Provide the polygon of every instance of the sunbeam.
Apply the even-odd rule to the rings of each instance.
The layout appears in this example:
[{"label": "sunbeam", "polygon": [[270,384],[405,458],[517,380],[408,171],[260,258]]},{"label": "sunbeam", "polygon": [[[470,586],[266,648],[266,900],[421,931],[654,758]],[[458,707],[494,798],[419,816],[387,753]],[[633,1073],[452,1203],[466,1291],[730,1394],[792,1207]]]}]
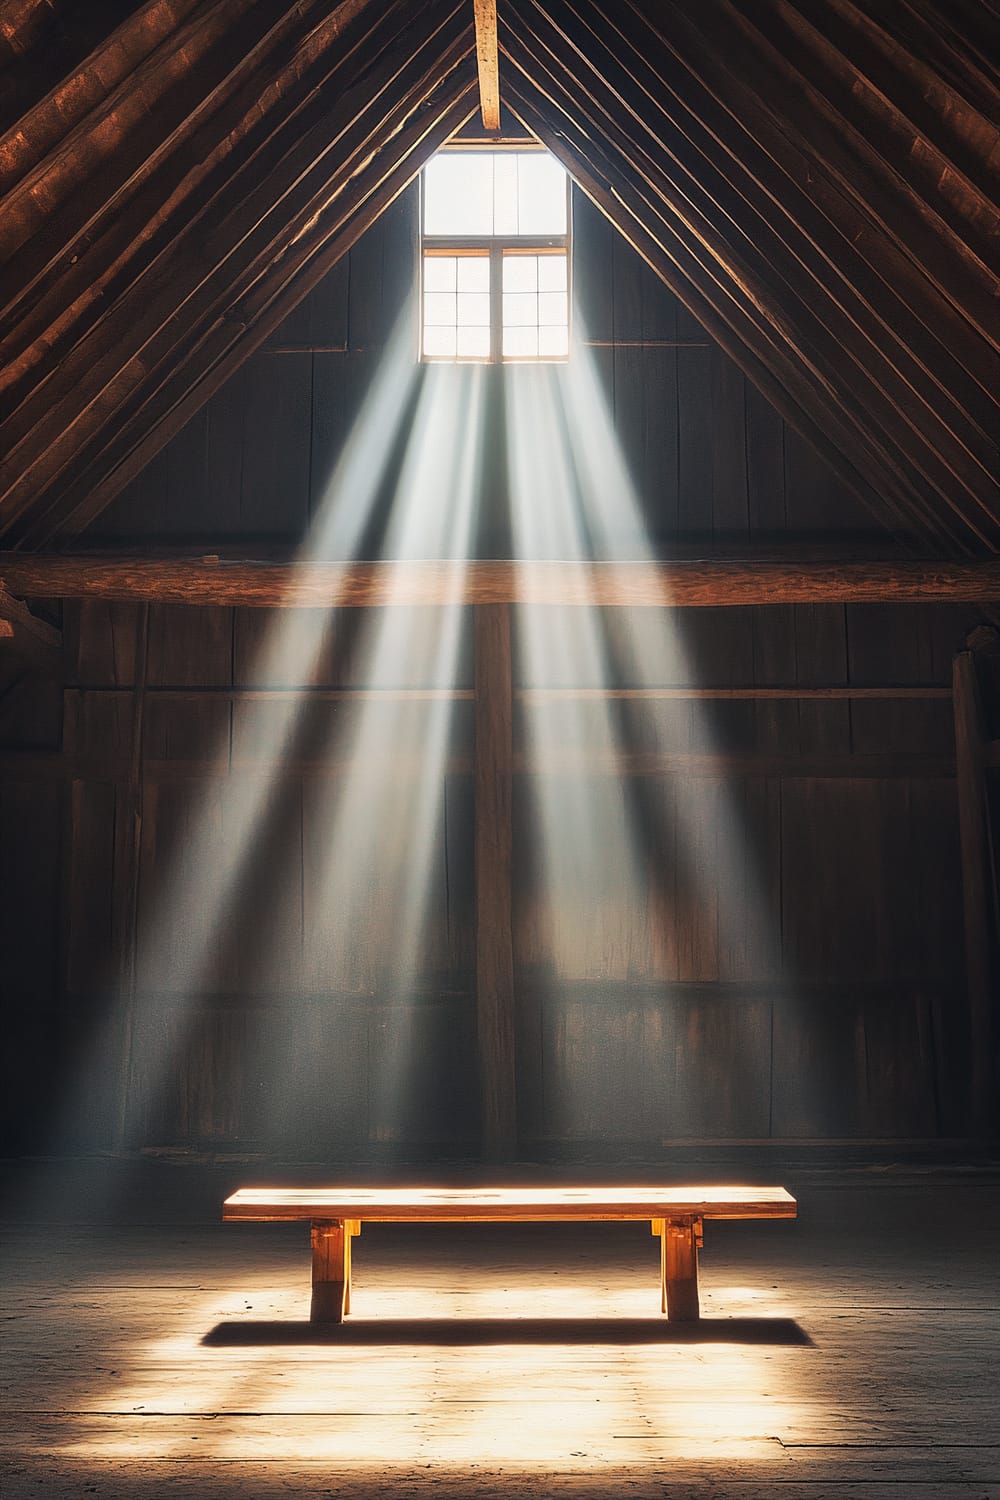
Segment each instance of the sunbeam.
[{"label": "sunbeam", "polygon": [[[618,743],[607,699],[584,699],[559,693],[560,686],[603,685],[608,675],[600,613],[591,603],[571,609],[523,605],[516,616],[526,684],[541,695],[526,705],[525,716],[532,817],[538,833],[543,872],[540,946],[549,956],[557,985],[607,981],[609,967],[629,969],[630,934],[621,932],[620,913],[625,901],[633,912],[642,885],[628,826],[623,780],[612,773],[618,764]],[[518,558],[559,558],[582,561],[587,555],[584,521],[565,447],[564,415],[559,398],[559,372],[549,367],[511,370],[508,391],[512,524]],[[568,1125],[573,1093],[571,1081],[553,1079],[548,1102],[556,1127]],[[586,743],[606,770],[594,778],[573,756]]]},{"label": "sunbeam", "polygon": [[[250,761],[226,777],[221,793],[189,793],[175,827],[175,846],[159,889],[143,902],[137,936],[134,994],[120,994],[108,1020],[91,1041],[89,1063],[82,1066],[53,1137],[58,1148],[71,1150],[91,1096],[109,1091],[109,1058],[122,1057],[117,1102],[119,1145],[127,1145],[137,1132],[137,1097],[147,1117],[156,1118],[156,1100],[178,1067],[198,995],[211,986],[230,937],[243,886],[253,867],[269,821],[280,812],[284,765],[305,725],[304,710],[310,702],[308,690],[327,642],[336,596],[335,590],[328,609],[276,609],[252,672],[256,681],[297,685],[295,689],[255,707]],[[299,555],[303,566],[354,561],[369,527],[392,449],[386,437],[399,427],[418,374],[411,357],[409,320],[401,316],[367,398],[322,492],[315,518]],[[232,761],[236,726],[231,722],[223,752]],[[167,1000],[170,1020],[161,1013]]]},{"label": "sunbeam", "polygon": [[[407,1106],[410,1002],[422,981],[422,941],[430,875],[441,840],[441,815],[451,739],[453,698],[460,644],[465,567],[471,540],[483,418],[482,371],[433,366],[424,370],[421,392],[408,439],[385,541],[387,557],[401,564],[424,554],[445,563],[444,601],[436,607],[393,606],[369,613],[359,650],[370,692],[339,739],[345,769],[322,790],[312,821],[320,852],[305,939],[307,981],[328,993],[368,998],[385,1017],[374,1033],[369,1131],[377,1139],[395,1139]],[[270,1063],[275,1110],[287,1109],[291,1095],[314,1083],[330,1087],[330,1060],[304,1057],[301,1048],[288,1048]],[[358,933],[383,927],[379,949],[361,951]],[[421,692],[416,699],[395,694],[402,684]],[[333,755],[333,732],[324,753]],[[294,1062],[296,1091],[289,1087]]]},{"label": "sunbeam", "polygon": [[[694,669],[668,610],[602,610],[587,602],[564,610],[522,606],[518,612],[527,762],[544,884],[536,899],[549,930],[536,949],[550,959],[551,982],[563,993],[567,1026],[590,1024],[580,1012],[579,986],[630,982],[658,990],[676,980],[726,978],[727,955],[742,974],[766,978],[774,922],[761,903],[750,834],[722,777],[662,781],[657,764],[670,749],[714,750],[716,739],[698,705],[658,696],[658,688],[695,682]],[[629,563],[654,559],[639,504],[589,352],[581,345],[568,365],[509,371],[507,443],[516,556],[527,564],[538,558]],[[662,1049],[665,1066],[658,1115],[665,1135],[714,1136],[712,1094],[699,1061],[706,1039],[689,1031],[684,1009],[659,1002],[642,1022],[646,1044]],[[714,971],[701,972],[697,954],[679,952],[673,936],[681,887],[711,936]],[[557,1131],[580,1115],[579,1084],[564,1071],[550,1082],[547,1104]],[[608,1076],[608,1098],[594,1098],[595,1080],[588,1081],[590,1119],[621,1117],[620,1085]],[[767,1079],[726,1079],[732,1095],[766,1087]],[[665,848],[678,872],[673,890],[663,889]],[[656,779],[633,774],[649,767]]]}]

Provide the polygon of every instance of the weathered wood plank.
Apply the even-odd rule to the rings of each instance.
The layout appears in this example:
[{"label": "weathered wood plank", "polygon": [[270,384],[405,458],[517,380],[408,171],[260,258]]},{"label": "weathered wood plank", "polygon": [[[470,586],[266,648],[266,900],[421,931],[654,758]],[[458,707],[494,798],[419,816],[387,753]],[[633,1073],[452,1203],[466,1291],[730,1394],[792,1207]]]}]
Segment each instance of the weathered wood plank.
[{"label": "weathered wood plank", "polygon": [[60,678],[64,669],[62,632],[35,615],[21,599],[13,597],[0,583],[0,642],[6,642],[0,648],[5,654],[15,652],[51,676]]},{"label": "weathered wood plank", "polygon": [[[372,1317],[324,1334],[309,1331],[304,1227],[230,1228],[209,1223],[223,1172],[163,1166],[141,1196],[113,1199],[134,1222],[87,1224],[121,1177],[75,1166],[49,1167],[40,1184],[42,1209],[80,1206],[72,1226],[14,1220],[8,1231],[4,1353],[12,1386],[4,1405],[5,1495],[69,1500],[92,1483],[114,1500],[149,1500],[167,1490],[204,1497],[310,1495],[331,1482],[349,1500],[389,1493],[495,1500],[504,1493],[586,1500],[623,1492],[645,1500],[706,1490],[750,1500],[848,1493],[863,1500],[919,1494],[935,1500],[994,1494],[1000,1484],[993,1397],[985,1378],[996,1352],[996,1196],[986,1179],[942,1173],[918,1186],[896,1171],[861,1186],[857,1175],[829,1173],[799,1192],[808,1209],[794,1225],[715,1224],[702,1275],[703,1323],[667,1334],[655,1296],[657,1245],[646,1225],[365,1229],[354,1273]],[[963,1226],[962,1276],[955,1277],[954,1225]]]},{"label": "weathered wood plank", "polygon": [[[692,700],[777,701],[881,701],[908,700],[951,701],[951,687],[932,683],[865,685],[832,683],[817,685],[677,685],[658,687],[543,687],[514,689],[514,699],[527,705],[557,701],[594,700],[663,702]],[[475,689],[463,687],[290,687],[286,686],[250,687],[160,685],[146,689],[151,699],[169,699],[176,703],[221,699],[231,702],[286,701],[345,703],[437,700],[472,701]],[[108,686],[88,688],[88,697],[126,694],[131,688]]]},{"label": "weathered wood plank", "polygon": [[260,1222],[325,1220],[398,1223],[522,1222],[620,1220],[647,1220],[674,1216],[728,1219],[794,1219],[797,1201],[785,1188],[769,1186],[689,1185],[616,1186],[612,1185],[567,1187],[558,1184],[546,1187],[398,1188],[239,1188],[223,1203],[223,1220]]},{"label": "weathered wood plank", "polygon": [[[859,779],[910,778],[921,780],[955,777],[954,759],[927,755],[777,755],[770,753],[605,752],[582,749],[554,749],[539,757],[516,751],[512,760],[514,772],[546,775],[580,773],[608,776],[719,778],[753,776],[824,779]],[[207,778],[276,776],[337,777],[353,764],[349,753],[331,753],[313,758],[289,754],[278,761],[262,756],[233,757],[224,748],[215,756],[145,759],[144,774],[149,781],[180,781]],[[110,756],[85,751],[62,755],[53,751],[0,751],[0,771],[14,779],[47,780],[69,778],[111,783],[128,779],[128,760],[119,754]],[[387,772],[405,777],[416,773],[424,762],[418,757],[401,757],[388,746],[384,755]],[[448,758],[447,771],[467,775],[475,767],[472,755],[457,753]]]},{"label": "weathered wood plank", "polygon": [[355,607],[451,603],[458,588],[465,603],[493,605],[515,603],[686,608],[799,603],[977,603],[1000,600],[1000,562],[989,559],[964,561],[799,561],[737,558],[685,559],[668,562],[450,561],[305,563],[207,558],[146,558],[109,555],[0,553],[0,579],[11,594],[36,598],[103,598],[107,600],[249,605],[256,607]]},{"label": "weathered wood plank", "polygon": [[118,976],[120,1027],[119,1076],[115,1143],[118,1150],[124,1150],[129,1138],[131,1083],[136,1012],[139,901],[144,801],[143,753],[149,646],[149,605],[141,605],[136,616],[134,655],[135,679],[132,689],[132,719],[128,782],[120,791],[120,799],[124,805],[123,827],[117,841],[113,894],[115,936],[119,965]]},{"label": "weathered wood plank", "polygon": [[966,650],[955,656],[953,667],[953,696],[968,1008],[972,1062],[970,1101],[972,1121],[981,1128],[988,1126],[996,1115],[992,964],[989,881],[990,875],[985,768],[985,745],[974,654]]},{"label": "weathered wood plank", "polygon": [[476,954],[479,1078],[481,1099],[483,1152],[489,1158],[510,1154],[517,1141],[512,924],[512,785],[513,763],[511,625],[509,609],[503,605],[478,605],[475,612],[475,820]]},{"label": "weathered wood plank", "polygon": [[500,103],[496,0],[473,0],[481,116],[483,127],[488,131],[500,130]]}]

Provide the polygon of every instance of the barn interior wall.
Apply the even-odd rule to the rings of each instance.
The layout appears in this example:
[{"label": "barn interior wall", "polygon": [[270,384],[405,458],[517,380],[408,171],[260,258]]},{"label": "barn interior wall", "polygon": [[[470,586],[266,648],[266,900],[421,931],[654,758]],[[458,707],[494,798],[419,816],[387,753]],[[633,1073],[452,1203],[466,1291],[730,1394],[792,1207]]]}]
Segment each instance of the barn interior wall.
[{"label": "barn interior wall", "polygon": [[[801,439],[589,201],[576,191],[572,200],[573,298],[577,334],[585,338],[655,547],[686,543],[724,548],[752,543],[892,540],[805,440]],[[88,542],[295,544],[321,505],[324,488],[399,325],[416,351],[417,188],[413,185],[378,221],[262,347],[86,532]],[[487,516],[479,540],[486,554],[510,555],[510,538],[502,516]]]},{"label": "barn interior wall", "polygon": [[[963,1133],[964,993],[951,705],[942,694],[912,698],[666,702],[655,741],[671,753],[729,757],[692,775],[592,775],[585,785],[593,809],[622,796],[643,828],[644,903],[630,902],[606,849],[559,911],[550,910],[531,815],[538,784],[522,770],[514,778],[514,931],[518,1104],[523,1150],[648,1147],[666,1140],[921,1137]],[[137,1015],[158,1037],[132,1037],[132,1055],[169,1057],[163,1077],[130,1076],[125,1126],[132,1144],[237,1146],[331,1157],[397,1149],[474,1150],[479,1127],[476,1085],[473,704],[456,700],[430,879],[426,936],[406,1012],[387,1001],[384,961],[394,916],[374,887],[366,925],[345,944],[322,894],[325,789],[344,769],[316,769],[322,746],[341,741],[360,705],[320,696],[308,704],[297,740],[301,762],[284,769],[211,965],[192,993],[181,960],[190,913],[176,900],[165,919],[162,896],[194,826],[215,828],[221,851],[239,778],[258,774],[269,711],[258,648],[274,622],[270,610],[172,606],[150,609],[142,733],[137,939],[157,944],[156,993],[138,996]],[[68,680],[56,687],[29,675],[9,687],[0,724],[4,747],[34,754],[33,769],[0,784],[0,848],[4,871],[0,955],[18,1033],[4,1095],[24,1146],[42,1144],[67,1086],[114,1008],[128,926],[137,607],[89,603],[64,607]],[[593,209],[575,202],[574,280],[582,319],[656,548],[795,541],[891,546],[890,539]],[[398,317],[411,318],[416,199],[411,189],[86,535],[93,544],[295,544],[303,534]],[[973,614],[950,607],[824,605],[676,611],[692,685],[905,686],[944,689]],[[107,1145],[123,1125],[118,1044],[91,1058],[79,1139]],[[334,614],[327,652],[307,685],[332,689],[366,687],[356,609]],[[727,913],[697,883],[697,864],[725,857],[723,802],[746,831],[736,901]],[[389,1113],[372,1081],[383,1055],[405,1046],[408,1088]],[[298,1080],[294,1111],[279,1107],[269,1060],[280,1040]],[[524,748],[527,665],[514,637],[515,749]],[[643,750],[650,723],[626,705],[616,719],[624,747]],[[466,613],[455,687],[470,692],[474,673],[471,612]],[[607,635],[643,631],[642,611],[605,610]],[[375,806],[369,824],[387,869],[399,853]],[[258,960],[265,944],[282,952],[281,978]],[[704,846],[691,848],[679,835],[681,806]],[[503,541],[501,525],[481,533],[486,552]]]}]

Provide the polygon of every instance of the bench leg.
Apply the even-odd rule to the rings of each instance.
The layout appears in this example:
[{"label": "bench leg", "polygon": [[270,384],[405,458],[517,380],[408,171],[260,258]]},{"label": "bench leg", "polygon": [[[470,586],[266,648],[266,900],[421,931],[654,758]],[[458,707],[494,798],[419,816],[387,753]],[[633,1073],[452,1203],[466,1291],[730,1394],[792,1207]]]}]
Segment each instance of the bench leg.
[{"label": "bench leg", "polygon": [[661,1310],[667,1313],[669,1322],[696,1321],[700,1318],[697,1253],[701,1238],[701,1221],[690,1217],[680,1219],[655,1221],[660,1228],[661,1244]]},{"label": "bench leg", "polygon": [[312,1270],[312,1291],[310,1320],[314,1323],[340,1323],[350,1307],[350,1228],[341,1221],[314,1221],[311,1226]]}]

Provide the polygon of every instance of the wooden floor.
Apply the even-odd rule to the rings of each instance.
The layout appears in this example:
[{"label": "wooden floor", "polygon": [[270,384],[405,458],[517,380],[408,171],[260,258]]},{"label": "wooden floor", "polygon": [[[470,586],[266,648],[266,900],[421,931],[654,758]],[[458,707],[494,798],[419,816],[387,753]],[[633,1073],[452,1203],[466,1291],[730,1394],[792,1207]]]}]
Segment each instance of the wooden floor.
[{"label": "wooden floor", "polygon": [[798,1222],[706,1225],[701,1324],[668,1328],[658,1313],[658,1244],[643,1225],[368,1226],[356,1246],[354,1315],[341,1329],[309,1328],[308,1229],[304,1226],[215,1223],[222,1196],[256,1174],[164,1168],[93,1182],[83,1168],[75,1190],[69,1168],[37,1168],[33,1197],[8,1212],[4,1237],[4,1498],[124,1497],[447,1496],[821,1497],[1000,1496],[1000,1187],[995,1174],[856,1172],[781,1177],[801,1202]]}]

